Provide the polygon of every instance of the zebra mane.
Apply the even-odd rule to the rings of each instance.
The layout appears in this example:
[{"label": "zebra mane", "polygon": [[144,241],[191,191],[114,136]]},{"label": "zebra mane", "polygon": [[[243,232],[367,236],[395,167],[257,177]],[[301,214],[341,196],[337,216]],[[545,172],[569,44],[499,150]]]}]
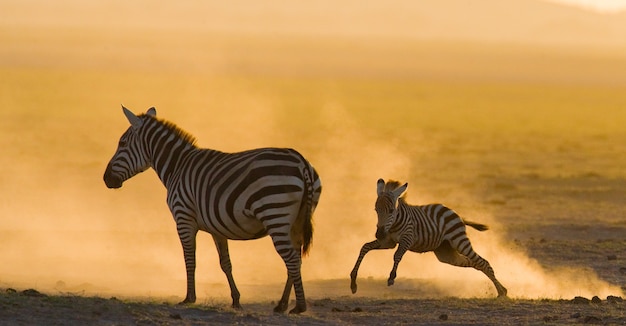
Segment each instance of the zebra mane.
[{"label": "zebra mane", "polygon": [[196,138],[192,135],[186,131],[182,129],[172,122],[160,119],[157,118],[151,115],[145,114],[141,114],[138,118],[142,118],[146,117],[159,124],[166,128],[169,131],[175,134],[179,138],[183,141],[193,146],[196,146]]},{"label": "zebra mane", "polygon": [[[390,192],[402,186],[401,182],[394,180],[388,180],[385,184],[383,191],[386,192]],[[400,195],[399,201],[406,202],[406,192],[404,192],[404,193],[401,197]]]}]

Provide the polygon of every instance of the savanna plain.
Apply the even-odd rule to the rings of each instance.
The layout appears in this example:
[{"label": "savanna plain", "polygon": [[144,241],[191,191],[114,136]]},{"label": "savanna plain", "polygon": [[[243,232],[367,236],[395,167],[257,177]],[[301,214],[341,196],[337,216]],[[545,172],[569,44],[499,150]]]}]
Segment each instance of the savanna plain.
[{"label": "savanna plain", "polygon": [[[139,30],[129,33],[114,29],[22,26],[18,37],[3,25],[0,53],[0,167],[0,324],[139,324],[143,325],[286,324],[320,325],[331,324],[621,324],[626,323],[626,304],[621,300],[626,290],[626,94],[626,49],[580,48],[561,46],[354,38],[346,39],[190,32]],[[270,313],[281,292],[286,272],[269,239],[231,243],[231,256],[244,310],[231,310],[227,284],[209,235],[198,235],[197,304],[179,307],[185,291],[184,263],[176,229],[165,202],[165,190],[152,170],[137,176],[116,191],[106,189],[101,177],[127,124],[120,103],[140,114],[153,105],[159,114],[197,137],[199,146],[229,151],[271,146],[296,148],[318,169],[325,189],[314,217],[315,234],[310,256],[304,259],[302,269],[309,310],[298,317]],[[393,250],[368,253],[359,272],[359,292],[351,295],[348,276],[363,244],[375,238],[375,184],[378,177],[409,182],[407,201],[414,204],[442,202],[465,218],[490,225],[488,232],[467,231],[475,249],[491,263],[499,280],[508,288],[509,299],[495,299],[496,291],[482,272],[440,264],[432,254],[407,253],[400,265],[396,284],[388,288],[385,281],[393,263]]]}]

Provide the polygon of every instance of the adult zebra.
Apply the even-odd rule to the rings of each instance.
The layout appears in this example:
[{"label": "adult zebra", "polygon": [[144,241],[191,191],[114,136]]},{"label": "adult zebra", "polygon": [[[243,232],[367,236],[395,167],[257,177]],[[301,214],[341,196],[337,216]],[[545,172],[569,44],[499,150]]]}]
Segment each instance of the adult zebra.
[{"label": "adult zebra", "polygon": [[131,125],[121,137],[116,152],[104,172],[104,181],[109,188],[120,188],[125,180],[151,167],[155,170],[167,190],[167,202],[175,221],[184,252],[187,276],[187,293],[183,303],[195,303],[196,234],[200,230],[211,233],[219,255],[220,265],[228,280],[234,308],[241,308],[239,301],[240,295],[233,278],[227,239],[247,240],[270,236],[277,251],[286,264],[288,277],[282,297],[274,310],[281,313],[287,309],[292,286],[296,295],[296,306],[289,313],[300,313],[306,310],[306,305],[300,270],[302,256],[308,253],[313,236],[312,217],[321,193],[321,181],[315,170],[303,156],[293,149],[271,148],[255,149],[233,154],[207,149],[197,148],[194,137],[171,123],[156,118],[156,110],[151,108],[144,114],[137,116],[122,106],[123,111]]},{"label": "adult zebra", "polygon": [[359,267],[365,255],[371,250],[395,248],[398,243],[398,248],[394,255],[394,264],[388,280],[389,287],[394,284],[398,265],[406,251],[411,251],[421,253],[434,251],[439,261],[461,267],[472,267],[486,274],[495,286],[499,297],[505,297],[508,291],[496,278],[494,272],[488,261],[484,259],[474,251],[466,234],[466,224],[480,231],[484,231],[488,229],[486,225],[470,222],[462,219],[452,210],[440,204],[434,204],[419,206],[407,204],[403,195],[408,187],[408,182],[401,186],[399,182],[390,180],[387,184],[382,178],[377,181],[377,191],[378,197],[375,204],[375,209],[378,216],[376,239],[363,245],[355,265],[351,273],[351,291],[356,294],[357,288],[356,280]]}]

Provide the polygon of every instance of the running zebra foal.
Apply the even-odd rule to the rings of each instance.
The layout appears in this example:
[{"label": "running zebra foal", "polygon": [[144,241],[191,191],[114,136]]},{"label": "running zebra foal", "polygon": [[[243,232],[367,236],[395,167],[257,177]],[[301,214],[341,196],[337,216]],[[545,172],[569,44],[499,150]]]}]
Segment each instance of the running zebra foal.
[{"label": "running zebra foal", "polygon": [[156,110],[151,108],[144,114],[137,116],[123,106],[124,113],[131,125],[120,138],[117,150],[107,167],[103,177],[108,188],[120,188],[125,180],[151,167],[157,174],[167,190],[167,202],[176,224],[178,233],[183,249],[187,275],[187,293],[183,303],[195,303],[196,234],[199,230],[211,233],[218,252],[221,267],[227,278],[230,287],[233,308],[241,308],[239,301],[240,295],[233,278],[227,239],[240,240],[256,239],[269,235],[272,239],[275,248],[287,267],[287,281],[281,298],[274,310],[283,313],[288,307],[291,288],[295,289],[296,305],[289,313],[301,313],[307,309],[301,276],[301,257],[307,254],[311,244],[313,232],[312,217],[321,193],[321,183],[318,174],[302,155],[292,149],[270,148],[255,149],[238,153],[226,153],[214,150],[197,148],[193,137],[173,124],[156,118]]},{"label": "running zebra foal", "polygon": [[470,222],[462,219],[452,210],[440,204],[433,204],[420,206],[407,204],[403,195],[408,187],[408,182],[401,186],[399,182],[390,180],[387,184],[382,178],[377,181],[377,192],[378,196],[375,207],[378,217],[376,240],[363,245],[355,265],[351,273],[351,291],[356,294],[357,288],[356,280],[359,267],[364,257],[370,250],[398,248],[394,255],[394,264],[388,280],[388,286],[393,285],[399,263],[406,252],[411,251],[419,253],[434,251],[439,261],[461,267],[472,267],[486,274],[495,286],[499,297],[505,297],[508,291],[496,278],[494,272],[488,261],[484,259],[475,252],[466,234],[466,225],[481,231],[489,229],[486,225]]}]

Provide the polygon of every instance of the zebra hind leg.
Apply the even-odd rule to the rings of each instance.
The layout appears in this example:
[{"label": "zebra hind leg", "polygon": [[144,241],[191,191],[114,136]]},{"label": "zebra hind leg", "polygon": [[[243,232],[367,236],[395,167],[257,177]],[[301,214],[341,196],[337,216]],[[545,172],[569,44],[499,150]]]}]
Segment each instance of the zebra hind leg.
[{"label": "zebra hind leg", "polygon": [[476,253],[476,257],[473,261],[473,267],[476,269],[481,271],[486,274],[493,283],[498,293],[498,297],[507,297],[507,289],[496,279],[494,269],[490,266],[489,262],[477,254]]},{"label": "zebra hind leg", "polygon": [[438,248],[434,250],[434,252],[439,261],[445,263],[455,266],[462,267],[472,267],[472,264],[468,257],[460,254],[457,250],[452,247],[448,241],[444,241]]},{"label": "zebra hind leg", "polygon": [[461,267],[472,267],[484,273],[493,283],[496,288],[499,297],[507,297],[507,289],[496,279],[494,271],[489,262],[483,258],[474,251],[468,238],[465,237],[454,247],[459,248],[464,248],[464,251],[459,251],[453,247],[451,245],[448,241],[444,241],[441,246],[434,251],[440,261]]},{"label": "zebra hind leg", "polygon": [[301,257],[298,251],[293,250],[289,257],[282,256],[285,262],[288,272],[288,278],[280,301],[273,311],[278,312],[284,312],[288,306],[289,298],[292,285],[296,296],[296,307],[289,311],[290,314],[296,314],[301,313],[307,310],[306,303],[301,275]]},{"label": "zebra hind leg", "polygon": [[278,313],[282,313],[286,311],[288,307],[290,294],[293,286],[293,282],[290,276],[288,274],[288,276],[283,293],[281,299],[277,305],[274,309],[274,312]]},{"label": "zebra hind leg", "polygon": [[296,297],[296,307],[289,311],[290,314],[295,313],[301,313],[307,310],[301,274],[301,251],[300,253],[301,244],[292,245],[291,239],[288,232],[284,232],[275,231],[270,234],[276,250],[283,260],[286,266],[288,274],[288,278],[281,299],[273,311],[282,313],[286,310],[288,306],[291,287],[293,286]]}]

